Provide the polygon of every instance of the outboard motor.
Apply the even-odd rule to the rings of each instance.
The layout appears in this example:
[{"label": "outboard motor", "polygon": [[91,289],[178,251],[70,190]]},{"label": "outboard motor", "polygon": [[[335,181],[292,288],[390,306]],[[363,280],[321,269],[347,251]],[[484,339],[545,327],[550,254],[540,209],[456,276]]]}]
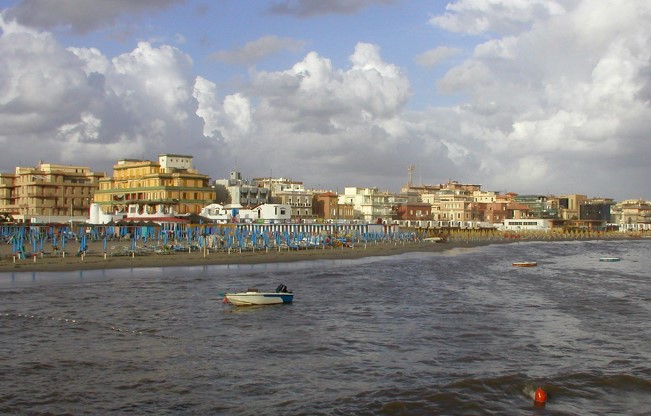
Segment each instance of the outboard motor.
[{"label": "outboard motor", "polygon": [[280,284],[276,289],[276,293],[288,293],[288,289],[286,285],[282,284]]}]

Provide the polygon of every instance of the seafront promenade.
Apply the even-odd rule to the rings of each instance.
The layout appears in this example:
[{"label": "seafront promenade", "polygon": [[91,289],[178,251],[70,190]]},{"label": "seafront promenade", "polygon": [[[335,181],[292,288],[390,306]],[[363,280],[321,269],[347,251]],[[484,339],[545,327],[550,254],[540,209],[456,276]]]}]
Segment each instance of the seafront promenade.
[{"label": "seafront promenade", "polygon": [[[388,228],[386,232],[364,232],[364,228],[357,227],[333,228],[302,228],[288,229],[283,232],[265,227],[222,227],[210,226],[190,227],[184,230],[167,230],[148,225],[130,228],[80,227],[74,230],[37,227],[2,227],[3,243],[0,247],[0,272],[56,271],[125,268],[184,266],[202,266],[216,264],[247,264],[354,258],[393,255],[413,251],[441,251],[452,248],[524,241],[583,240],[640,238],[640,235],[617,232],[578,231],[534,231],[504,232],[493,229],[404,229],[400,231]],[[440,242],[432,242],[433,237]]]}]

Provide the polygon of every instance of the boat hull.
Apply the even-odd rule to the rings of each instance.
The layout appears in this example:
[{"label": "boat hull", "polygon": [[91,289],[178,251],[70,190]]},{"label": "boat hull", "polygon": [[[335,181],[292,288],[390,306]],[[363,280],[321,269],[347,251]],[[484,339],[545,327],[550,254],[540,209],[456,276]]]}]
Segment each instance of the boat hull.
[{"label": "boat hull", "polygon": [[533,267],[537,266],[537,262],[515,262],[511,264],[516,267]]},{"label": "boat hull", "polygon": [[226,293],[224,297],[225,301],[236,306],[268,305],[280,304],[293,302],[293,293],[275,293],[271,292],[267,293],[263,292],[244,292],[242,293]]},{"label": "boat hull", "polygon": [[599,259],[599,260],[603,262],[616,262],[621,260],[621,258],[615,257],[603,257]]}]

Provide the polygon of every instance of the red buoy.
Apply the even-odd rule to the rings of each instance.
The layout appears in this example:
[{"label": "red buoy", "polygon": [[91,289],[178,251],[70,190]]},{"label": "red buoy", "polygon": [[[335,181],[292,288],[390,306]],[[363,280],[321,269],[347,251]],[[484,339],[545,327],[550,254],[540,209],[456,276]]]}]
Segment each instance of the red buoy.
[{"label": "red buoy", "polygon": [[546,404],[547,398],[547,394],[542,388],[538,387],[534,394],[534,405],[539,406],[543,406]]}]

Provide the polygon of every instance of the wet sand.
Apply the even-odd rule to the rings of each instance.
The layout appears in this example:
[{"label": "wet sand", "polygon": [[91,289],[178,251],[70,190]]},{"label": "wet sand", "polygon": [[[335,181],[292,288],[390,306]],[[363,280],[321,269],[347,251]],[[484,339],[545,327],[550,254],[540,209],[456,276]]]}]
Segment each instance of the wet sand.
[{"label": "wet sand", "polygon": [[112,242],[107,245],[107,251],[105,256],[103,242],[91,242],[86,253],[83,257],[77,254],[78,244],[70,244],[66,253],[45,252],[27,256],[22,260],[12,255],[10,245],[0,246],[0,272],[67,271],[98,269],[193,266],[231,264],[248,264],[305,261],[325,259],[351,259],[374,256],[388,256],[411,252],[438,252],[457,247],[467,247],[491,244],[497,241],[446,242],[442,243],[414,241],[415,242],[359,243],[351,247],[337,247],[315,248],[296,250],[260,249],[244,251],[235,250],[227,251],[209,251],[175,252],[167,254],[158,254],[132,255],[125,249],[127,245],[120,242]]}]

